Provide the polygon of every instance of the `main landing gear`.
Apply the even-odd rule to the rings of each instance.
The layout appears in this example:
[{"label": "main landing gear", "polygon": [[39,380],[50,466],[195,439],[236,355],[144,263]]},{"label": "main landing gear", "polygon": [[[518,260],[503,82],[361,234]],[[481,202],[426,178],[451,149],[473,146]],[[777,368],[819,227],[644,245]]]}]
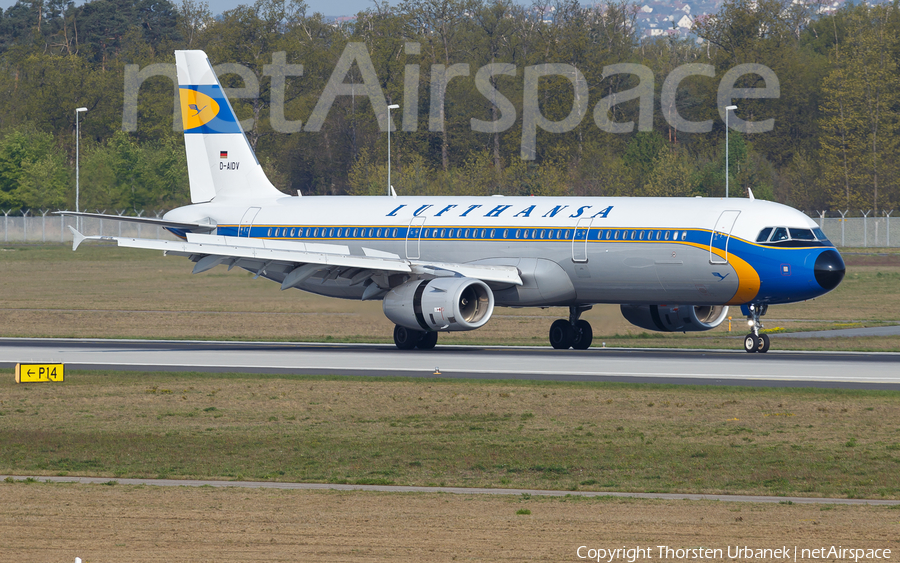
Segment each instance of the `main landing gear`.
[{"label": "main landing gear", "polygon": [[568,320],[562,319],[558,319],[552,323],[549,333],[549,340],[552,347],[556,349],[565,349],[572,348],[578,350],[585,350],[589,348],[592,342],[593,335],[591,325],[587,321],[578,319],[583,312],[591,309],[591,306],[569,306],[570,315]]},{"label": "main landing gear", "polygon": [[758,333],[763,326],[759,318],[767,313],[767,305],[761,305],[751,304],[748,306],[750,314],[748,316],[749,322],[753,332],[749,333],[744,339],[744,348],[746,352],[751,353],[759,352],[764,353],[768,351],[770,346],[770,340],[768,335]]},{"label": "main landing gear", "polygon": [[396,348],[403,350],[409,350],[416,348],[423,350],[429,350],[434,348],[438,339],[438,333],[434,331],[422,331],[410,329],[396,324],[393,335]]}]

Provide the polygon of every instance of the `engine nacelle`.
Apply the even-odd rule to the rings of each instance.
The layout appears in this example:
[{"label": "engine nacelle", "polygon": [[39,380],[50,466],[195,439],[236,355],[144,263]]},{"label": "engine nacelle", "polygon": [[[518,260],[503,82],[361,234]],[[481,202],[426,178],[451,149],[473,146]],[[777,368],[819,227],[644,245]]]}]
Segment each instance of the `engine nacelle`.
[{"label": "engine nacelle", "polygon": [[725,320],[728,310],[728,306],[630,305],[622,304],[621,309],[622,313],[626,320],[639,327],[650,330],[668,332],[682,332],[705,331],[715,328]]},{"label": "engine nacelle", "polygon": [[410,281],[389,291],[383,299],[383,310],[388,319],[398,325],[416,330],[439,331],[460,331],[473,330],[481,327],[490,319],[494,306],[494,296],[489,287],[481,280],[457,277]]}]

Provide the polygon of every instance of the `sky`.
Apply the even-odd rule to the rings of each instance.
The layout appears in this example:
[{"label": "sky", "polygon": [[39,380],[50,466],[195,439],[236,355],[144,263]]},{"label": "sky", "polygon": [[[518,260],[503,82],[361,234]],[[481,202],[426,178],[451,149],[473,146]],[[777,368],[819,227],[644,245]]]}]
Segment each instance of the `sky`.
[{"label": "sky", "polygon": [[[370,0],[306,0],[310,13],[319,12],[327,16],[334,16],[353,15],[360,11],[374,6],[374,2]],[[250,4],[254,0],[208,0],[211,11],[215,14],[219,14],[227,10],[232,9],[241,4]],[[17,0],[0,0],[0,6],[4,10],[15,4]],[[390,0],[391,5],[396,5],[399,0]],[[178,5],[180,0],[170,0],[173,4]],[[76,0],[76,4],[82,4],[82,0]]]}]

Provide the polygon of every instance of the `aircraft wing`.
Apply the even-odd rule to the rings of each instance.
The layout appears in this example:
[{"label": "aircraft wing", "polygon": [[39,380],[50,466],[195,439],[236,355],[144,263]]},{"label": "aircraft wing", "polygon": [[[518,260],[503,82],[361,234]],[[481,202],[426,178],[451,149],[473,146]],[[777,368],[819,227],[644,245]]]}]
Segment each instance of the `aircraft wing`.
[{"label": "aircraft wing", "polygon": [[377,272],[404,273],[426,277],[463,276],[490,282],[523,285],[518,269],[513,266],[464,264],[406,260],[395,254],[377,250],[363,248],[364,255],[353,255],[346,245],[301,242],[187,233],[187,241],[175,241],[106,236],[86,236],[69,226],[74,235],[73,251],[85,240],[98,240],[115,242],[122,247],[161,250],[165,253],[190,257],[195,263],[193,273],[199,273],[224,263],[232,267],[242,260],[260,265],[257,275],[276,264],[281,264],[287,272],[281,288],[286,289],[323,270],[342,269],[359,269],[358,276],[353,276],[358,284]]}]

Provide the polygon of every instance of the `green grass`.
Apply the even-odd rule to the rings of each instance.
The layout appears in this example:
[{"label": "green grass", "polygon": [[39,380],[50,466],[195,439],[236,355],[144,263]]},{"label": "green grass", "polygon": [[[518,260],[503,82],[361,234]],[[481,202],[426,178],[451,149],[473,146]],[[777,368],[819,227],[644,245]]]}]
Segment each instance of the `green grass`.
[{"label": "green grass", "polygon": [[[5,245],[0,253],[0,291],[4,297],[4,307],[0,312],[0,337],[73,337],[358,342],[390,343],[393,326],[383,315],[380,303],[325,298],[293,290],[282,292],[277,284],[254,278],[251,273],[218,267],[201,275],[191,275],[191,263],[180,257],[164,257],[161,253],[85,243],[76,253],[67,245]],[[763,322],[772,333],[881,325],[897,321],[900,299],[897,284],[900,279],[900,253],[883,254],[845,251],[849,271],[843,283],[833,292],[810,302],[771,307]],[[623,319],[617,305],[598,305],[584,315],[594,328],[594,346],[677,348],[740,348],[746,325],[737,308],[731,310],[733,332],[729,333],[727,321],[713,331],[683,334],[655,333],[632,326]],[[566,309],[497,309],[488,325],[479,331],[442,334],[439,341],[444,344],[547,345],[547,330],[554,319],[567,316]],[[900,336],[869,339],[830,338],[811,341],[776,337],[775,349],[900,351]]]},{"label": "green grass", "polygon": [[267,376],[232,374],[92,373],[72,371],[64,384],[14,385],[8,375],[0,385],[0,473],[52,475],[95,475],[113,478],[148,477],[527,488],[900,498],[900,423],[893,424],[898,392],[698,387],[596,383],[496,382]]}]

